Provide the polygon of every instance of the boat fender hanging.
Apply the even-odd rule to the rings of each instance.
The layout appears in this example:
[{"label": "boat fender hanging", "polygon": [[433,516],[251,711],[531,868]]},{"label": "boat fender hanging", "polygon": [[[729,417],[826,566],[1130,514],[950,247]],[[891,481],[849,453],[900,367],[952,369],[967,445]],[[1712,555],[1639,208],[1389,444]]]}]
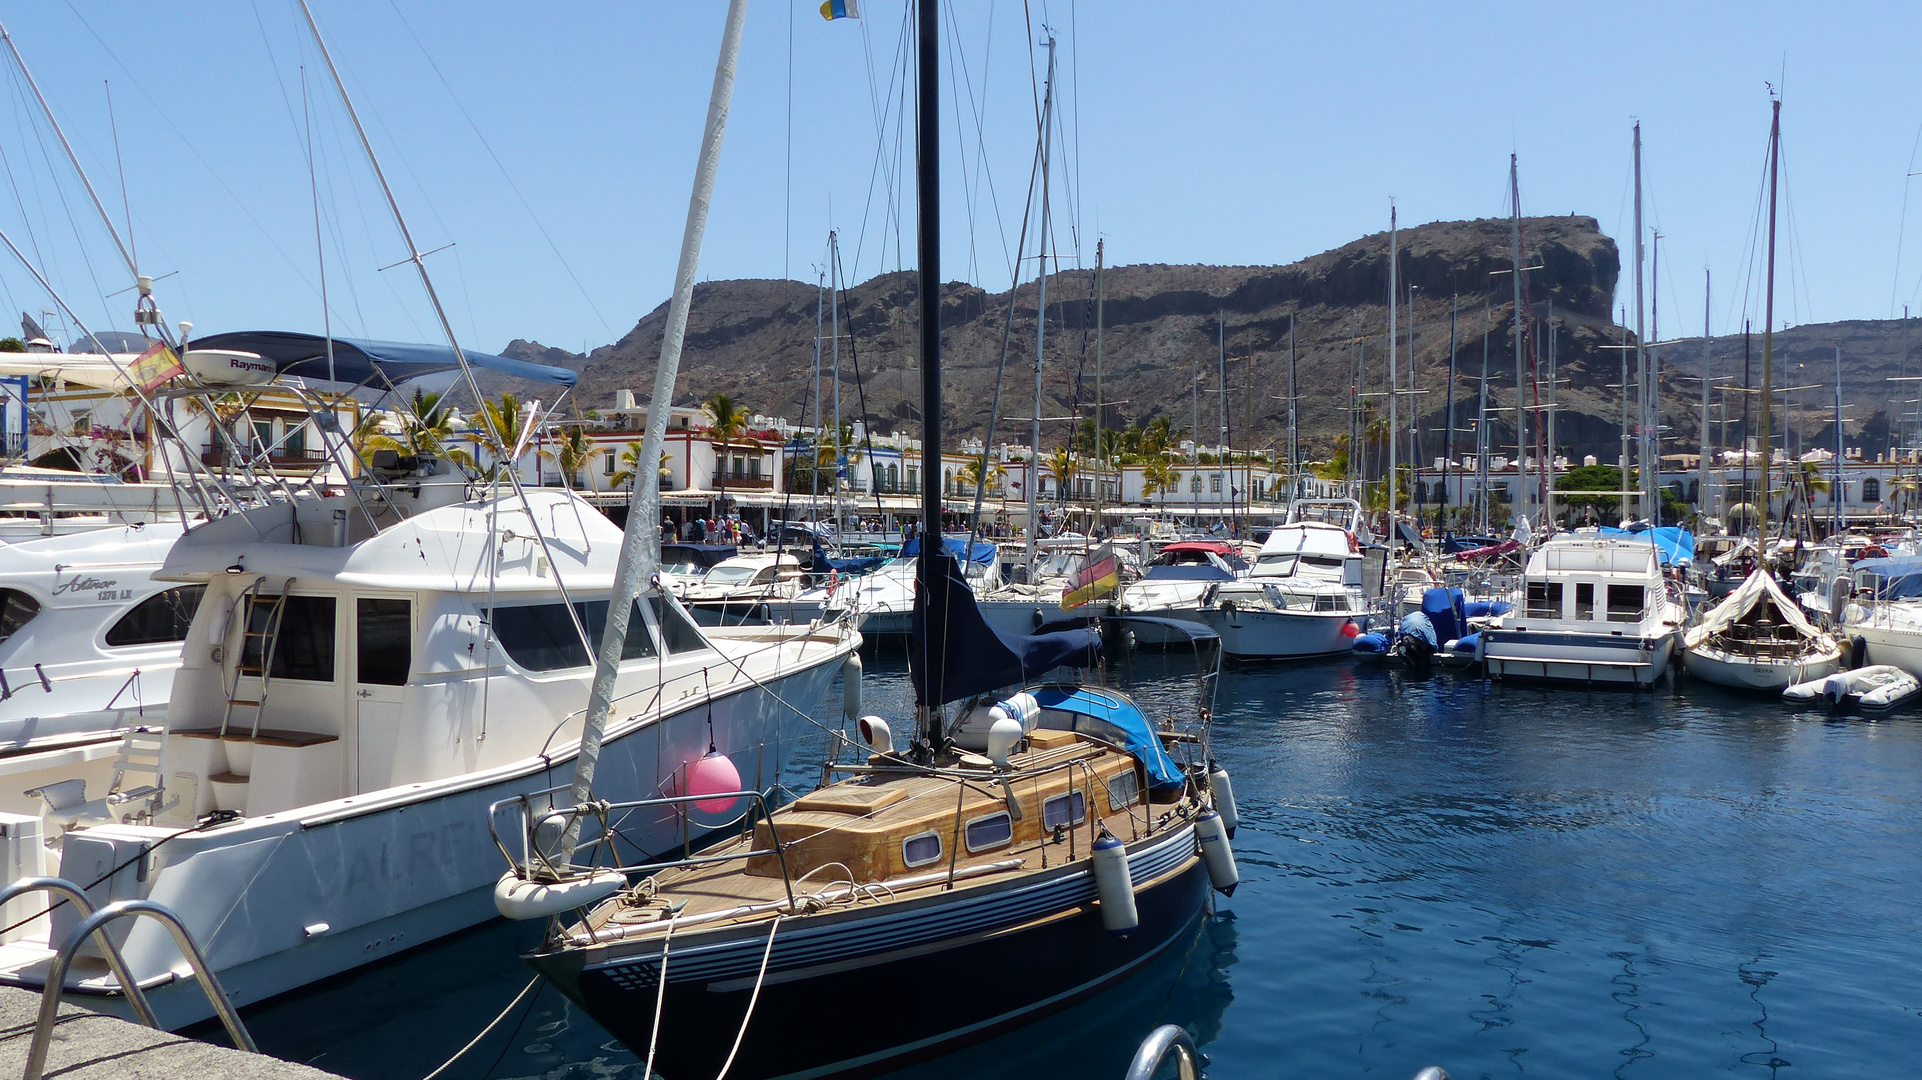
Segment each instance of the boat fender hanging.
[{"label": "boat fender hanging", "polygon": [[[694,796],[714,795],[740,791],[742,782],[738,769],[726,755],[711,750],[706,755],[687,764],[683,794]],[[738,798],[722,798],[704,799],[694,804],[697,809],[705,813],[716,814],[724,813],[734,808]]]},{"label": "boat fender hanging", "polygon": [[1204,810],[1196,819],[1195,830],[1202,858],[1214,888],[1231,897],[1239,882],[1239,876],[1226,828],[1220,814],[1213,810]]},{"label": "boat fender hanging", "polygon": [[1865,664],[1867,657],[1867,643],[1865,638],[1861,636],[1854,636],[1850,641],[1849,665],[1851,669],[1861,667]]},{"label": "boat fender hanging", "polygon": [[1139,919],[1133,886],[1128,866],[1128,854],[1124,843],[1105,829],[1093,845],[1092,858],[1100,911],[1104,927],[1112,933],[1125,937],[1139,927]]},{"label": "boat fender hanging", "polygon": [[864,667],[858,652],[851,652],[843,663],[841,671],[842,683],[843,715],[848,721],[856,721],[862,714],[863,694],[862,679]]},{"label": "boat fender hanging", "polygon": [[510,870],[498,880],[492,892],[496,910],[504,917],[515,920],[539,919],[596,903],[620,890],[626,883],[625,875],[610,869],[601,869],[585,877],[556,882],[540,882],[529,880]]},{"label": "boat fender hanging", "polygon": [[1231,840],[1238,826],[1238,808],[1235,798],[1230,777],[1226,769],[1216,761],[1210,760],[1207,778],[1207,785],[1215,810],[1220,814],[1228,836]]}]

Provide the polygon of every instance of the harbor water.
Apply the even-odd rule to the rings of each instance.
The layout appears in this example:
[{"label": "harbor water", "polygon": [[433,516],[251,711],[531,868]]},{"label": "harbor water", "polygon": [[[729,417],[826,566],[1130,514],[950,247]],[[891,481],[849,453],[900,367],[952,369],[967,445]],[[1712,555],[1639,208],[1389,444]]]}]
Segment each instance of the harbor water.
[{"label": "harbor water", "polygon": [[[1922,714],[1841,720],[1688,682],[1641,694],[1540,689],[1356,667],[1346,661],[1225,671],[1218,691],[1215,745],[1239,796],[1241,887],[1154,968],[1049,1022],[898,1073],[919,1080],[991,1076],[1119,1077],[1138,1041],[1160,1022],[1183,1024],[1197,1037],[1213,1078],[1404,1078],[1433,1063],[1455,1076],[1884,1076],[1907,1070],[1922,1032]],[[642,1078],[641,1060],[544,986],[502,1015],[531,977],[516,953],[538,941],[539,927],[499,922],[252,1010],[247,1018],[263,1051],[362,1080],[418,1080],[503,1016],[446,1078]],[[1153,711],[1193,698],[1192,660],[1141,655],[1112,675]],[[865,709],[899,716],[908,696],[905,663],[885,651],[868,657]],[[940,1008],[942,989],[933,983],[919,1001],[847,1002],[849,1023],[883,1022],[891,1008]],[[811,729],[789,747],[791,785],[814,784],[823,736]],[[740,1017],[717,1016],[712,1032],[667,1031],[661,1037],[731,1039]],[[819,706],[818,723],[839,724],[838,693]]]}]

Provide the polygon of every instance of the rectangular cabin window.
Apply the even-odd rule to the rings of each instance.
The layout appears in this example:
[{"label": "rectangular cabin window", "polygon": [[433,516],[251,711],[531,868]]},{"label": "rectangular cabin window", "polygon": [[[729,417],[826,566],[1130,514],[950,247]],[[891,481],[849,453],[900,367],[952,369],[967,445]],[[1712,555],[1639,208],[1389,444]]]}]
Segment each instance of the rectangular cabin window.
[{"label": "rectangular cabin window", "polygon": [[[555,603],[494,608],[489,617],[495,637],[516,664],[527,671],[551,671],[590,666],[595,660],[564,605]],[[636,612],[631,614],[622,659],[648,658],[657,654],[643,618]],[[582,628],[598,649],[600,633],[604,630],[608,600],[578,602],[575,606]]]},{"label": "rectangular cabin window", "polygon": [[1043,805],[1043,831],[1052,831],[1058,827],[1078,825],[1085,821],[1086,801],[1084,792],[1079,789],[1044,800]]},{"label": "rectangular cabin window", "polygon": [[0,642],[4,642],[34,618],[41,608],[40,602],[24,592],[13,589],[0,589]]},{"label": "rectangular cabin window", "polygon": [[1012,820],[1007,810],[976,819],[967,823],[965,830],[965,841],[968,852],[972,853],[1004,846],[1012,841]]},{"label": "rectangular cabin window", "polygon": [[190,624],[205,591],[206,585],[188,585],[165,590],[143,600],[118,620],[105,634],[106,644],[111,647],[120,647],[180,642],[186,639]]},{"label": "rectangular cabin window", "polygon": [[404,686],[411,666],[411,601],[404,599],[372,598],[356,598],[356,681],[364,684]]},{"label": "rectangular cabin window", "polygon": [[709,647],[705,640],[679,607],[665,603],[661,597],[655,596],[649,599],[668,652],[672,654],[700,651]]},{"label": "rectangular cabin window", "polygon": [[1607,621],[1616,622],[1639,622],[1644,605],[1644,587],[1640,585],[1611,585],[1607,586]]},{"label": "rectangular cabin window", "polygon": [[291,595],[286,597],[256,596],[250,599],[240,666],[241,674],[259,675],[275,621],[275,612],[279,610],[277,639],[273,645],[270,678],[323,682],[334,681],[336,597]]},{"label": "rectangular cabin window", "polygon": [[942,856],[942,838],[937,832],[930,831],[906,838],[903,842],[903,862],[905,866],[911,868],[929,864],[938,861]]},{"label": "rectangular cabin window", "polygon": [[1139,797],[1139,783],[1135,773],[1131,770],[1114,776],[1107,783],[1110,812],[1118,812],[1135,804]]},{"label": "rectangular cabin window", "polygon": [[1532,618],[1561,619],[1563,611],[1563,583],[1557,582],[1530,581],[1527,585],[1524,616]]},{"label": "rectangular cabin window", "polygon": [[1594,594],[1595,588],[1594,583],[1576,583],[1575,592],[1575,602],[1574,619],[1584,621],[1594,621],[1595,598]]}]

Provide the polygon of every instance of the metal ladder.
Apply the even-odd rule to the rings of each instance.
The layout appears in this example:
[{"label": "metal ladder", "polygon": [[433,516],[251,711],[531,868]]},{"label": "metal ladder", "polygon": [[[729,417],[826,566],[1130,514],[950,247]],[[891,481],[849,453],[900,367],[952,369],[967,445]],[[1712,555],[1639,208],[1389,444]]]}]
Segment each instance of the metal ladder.
[{"label": "metal ladder", "polygon": [[[266,579],[263,575],[244,590],[239,598],[243,620],[240,652],[236,660],[234,695],[238,695],[240,678],[256,673],[261,679],[257,698],[250,699],[232,696],[227,700],[220,731],[223,738],[229,733],[234,709],[238,707],[252,707],[255,711],[250,737],[258,737],[271,683],[271,671],[293,578],[287,578],[278,594],[268,594],[265,589]],[[247,646],[252,641],[260,641],[260,667],[251,670],[246,664]],[[268,609],[266,625],[262,630],[254,630],[254,611],[264,606]]]}]

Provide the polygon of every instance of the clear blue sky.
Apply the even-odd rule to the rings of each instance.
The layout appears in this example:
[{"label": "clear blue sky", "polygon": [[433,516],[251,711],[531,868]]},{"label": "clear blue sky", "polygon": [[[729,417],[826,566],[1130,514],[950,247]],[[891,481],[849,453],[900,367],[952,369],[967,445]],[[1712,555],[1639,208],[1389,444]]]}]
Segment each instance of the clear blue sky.
[{"label": "clear blue sky", "polygon": [[[968,83],[944,101],[945,276],[1005,289],[1033,151],[1040,24],[1060,35],[1065,144],[1056,154],[1057,247],[1091,265],[1097,228],[1113,262],[1287,263],[1386,227],[1391,196],[1406,223],[1505,214],[1508,153],[1519,153],[1524,213],[1592,213],[1627,249],[1631,119],[1643,120],[1649,224],[1663,231],[1663,333],[1700,332],[1702,267],[1716,271],[1716,331],[1735,329],[1760,282],[1753,246],[1769,113],[1764,81],[1784,86],[1786,194],[1777,318],[1791,323],[1886,316],[1922,299],[1922,177],[1912,178],[1922,103],[1912,52],[1922,33],[1922,5],[1904,4],[1345,5],[971,2],[953,6]],[[493,350],[520,336],[574,349],[611,341],[668,295],[725,7],[724,3],[406,3],[312,0],[423,249],[456,244],[429,260],[463,343]],[[176,6],[80,0],[14,5],[3,16],[117,219],[123,216],[105,95],[110,84],[141,266],[158,276],[165,314],[199,329],[321,328],[317,259],[299,68],[305,63],[335,332],[426,341],[440,336],[410,269],[377,270],[405,255],[295,9],[287,0],[232,0]],[[912,170],[912,141],[896,155],[901,0],[867,0],[864,22],[824,23],[812,2],[752,1],[701,277],[813,277],[832,220],[856,281],[895,266],[895,233],[877,160],[876,98],[888,95],[884,159]],[[86,320],[127,330],[126,272],[9,70],[0,225],[40,262]],[[11,258],[0,270],[0,303],[35,311],[51,306]],[[913,197],[897,194],[902,258],[913,262]]]}]

